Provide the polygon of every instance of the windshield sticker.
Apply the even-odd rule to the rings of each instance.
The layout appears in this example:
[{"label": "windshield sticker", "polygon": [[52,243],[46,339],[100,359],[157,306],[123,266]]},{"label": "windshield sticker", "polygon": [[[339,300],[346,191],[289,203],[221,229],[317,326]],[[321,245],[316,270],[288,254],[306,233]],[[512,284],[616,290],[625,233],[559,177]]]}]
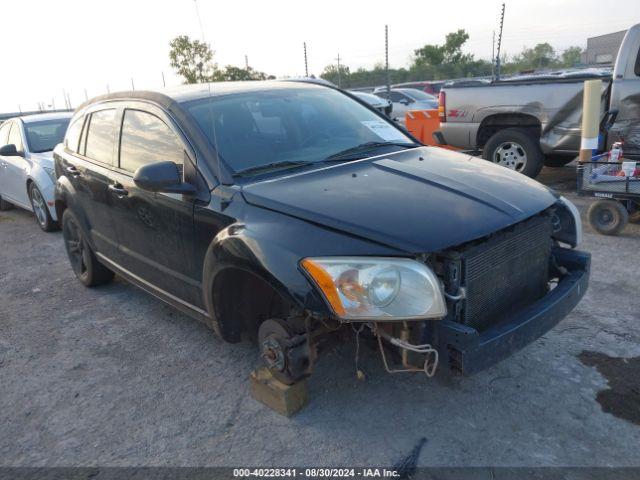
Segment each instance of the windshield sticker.
[{"label": "windshield sticker", "polygon": [[370,121],[361,121],[361,123],[381,138],[386,141],[407,141],[407,138],[398,130],[391,125],[384,121],[380,120],[372,120]]}]

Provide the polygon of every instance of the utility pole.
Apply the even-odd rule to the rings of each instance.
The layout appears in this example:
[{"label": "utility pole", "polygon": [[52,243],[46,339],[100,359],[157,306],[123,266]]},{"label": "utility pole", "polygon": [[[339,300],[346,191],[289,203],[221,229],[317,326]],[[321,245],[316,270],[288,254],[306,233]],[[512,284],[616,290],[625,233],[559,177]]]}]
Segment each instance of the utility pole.
[{"label": "utility pole", "polygon": [[338,86],[341,87],[341,70],[340,61],[340,57],[339,52],[336,59],[337,61],[338,79]]},{"label": "utility pole", "polygon": [[500,26],[498,40],[497,48],[496,63],[496,80],[500,80],[500,59],[501,45],[503,29],[505,9],[505,3],[502,4],[500,23]]},{"label": "utility pole", "polygon": [[131,79],[131,84],[132,90],[135,90],[134,81],[132,77]]},{"label": "utility pole", "polygon": [[248,72],[249,68],[248,56],[245,53],[245,68]]},{"label": "utility pole", "polygon": [[86,87],[84,90],[85,100],[86,101],[88,101],[88,95]]},{"label": "utility pole", "polygon": [[166,87],[165,78],[163,71],[161,71],[161,72],[163,87]]},{"label": "utility pole", "polygon": [[491,76],[492,80],[495,80],[495,30],[493,31],[492,42],[492,69]]},{"label": "utility pole", "polygon": [[108,95],[110,92],[109,86],[107,83],[106,88]]},{"label": "utility pole", "polygon": [[304,49],[304,55],[305,73],[305,77],[309,77],[308,68],[307,49],[306,42],[303,43]]},{"label": "utility pole", "polygon": [[385,75],[387,98],[389,98],[390,94],[390,85],[389,66],[388,43],[388,25],[385,25]]}]

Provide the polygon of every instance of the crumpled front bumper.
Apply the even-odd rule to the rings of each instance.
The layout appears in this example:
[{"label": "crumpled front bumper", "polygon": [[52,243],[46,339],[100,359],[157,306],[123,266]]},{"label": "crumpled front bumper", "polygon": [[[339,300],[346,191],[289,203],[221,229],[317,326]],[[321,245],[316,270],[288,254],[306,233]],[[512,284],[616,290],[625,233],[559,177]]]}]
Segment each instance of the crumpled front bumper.
[{"label": "crumpled front bumper", "polygon": [[544,297],[523,309],[506,321],[480,332],[468,326],[450,321],[438,322],[436,339],[443,367],[447,359],[450,366],[466,375],[476,373],[497,363],[542,336],[557,324],[576,306],[587,290],[588,286],[590,263],[590,255],[584,252],[558,248],[553,250],[558,265],[567,269],[567,273],[553,290]]}]

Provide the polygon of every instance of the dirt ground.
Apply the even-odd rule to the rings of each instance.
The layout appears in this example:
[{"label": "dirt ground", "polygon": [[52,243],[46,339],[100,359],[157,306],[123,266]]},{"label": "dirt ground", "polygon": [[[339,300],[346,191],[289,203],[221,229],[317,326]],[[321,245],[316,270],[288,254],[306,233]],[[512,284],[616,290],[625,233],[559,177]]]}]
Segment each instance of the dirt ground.
[{"label": "dirt ground", "polygon": [[[374,350],[363,349],[359,367],[368,375],[365,381],[355,379],[353,343],[341,345],[322,359],[309,383],[311,402],[306,409],[289,420],[271,411],[250,397],[247,377],[258,357],[251,344],[228,345],[216,338],[210,330],[120,279],[99,289],[86,289],[75,279],[64,252],[61,233],[42,233],[29,213],[18,209],[0,213],[0,466],[138,466],[147,465],[196,466],[392,465],[422,445],[417,462],[424,466],[640,466],[640,426],[636,424],[640,373],[640,225],[630,225],[620,237],[598,236],[586,225],[583,249],[593,254],[591,285],[583,301],[556,328],[524,350],[485,372],[444,385],[420,375],[388,375]],[[583,215],[592,199],[576,197],[574,169],[546,169],[539,179],[563,192],[577,203]]]}]

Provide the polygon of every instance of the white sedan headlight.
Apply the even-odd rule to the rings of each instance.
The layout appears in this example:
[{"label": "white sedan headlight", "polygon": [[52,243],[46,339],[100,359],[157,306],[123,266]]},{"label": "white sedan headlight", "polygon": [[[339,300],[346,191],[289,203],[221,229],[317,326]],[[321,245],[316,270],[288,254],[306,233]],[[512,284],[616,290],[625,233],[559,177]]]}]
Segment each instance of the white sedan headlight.
[{"label": "white sedan headlight", "polygon": [[446,316],[446,304],[437,278],[427,266],[415,260],[399,258],[351,257],[323,257],[321,258],[306,258],[301,263],[302,267],[319,288],[336,315],[342,319],[354,321],[363,320],[385,321],[394,320],[437,319]]}]

